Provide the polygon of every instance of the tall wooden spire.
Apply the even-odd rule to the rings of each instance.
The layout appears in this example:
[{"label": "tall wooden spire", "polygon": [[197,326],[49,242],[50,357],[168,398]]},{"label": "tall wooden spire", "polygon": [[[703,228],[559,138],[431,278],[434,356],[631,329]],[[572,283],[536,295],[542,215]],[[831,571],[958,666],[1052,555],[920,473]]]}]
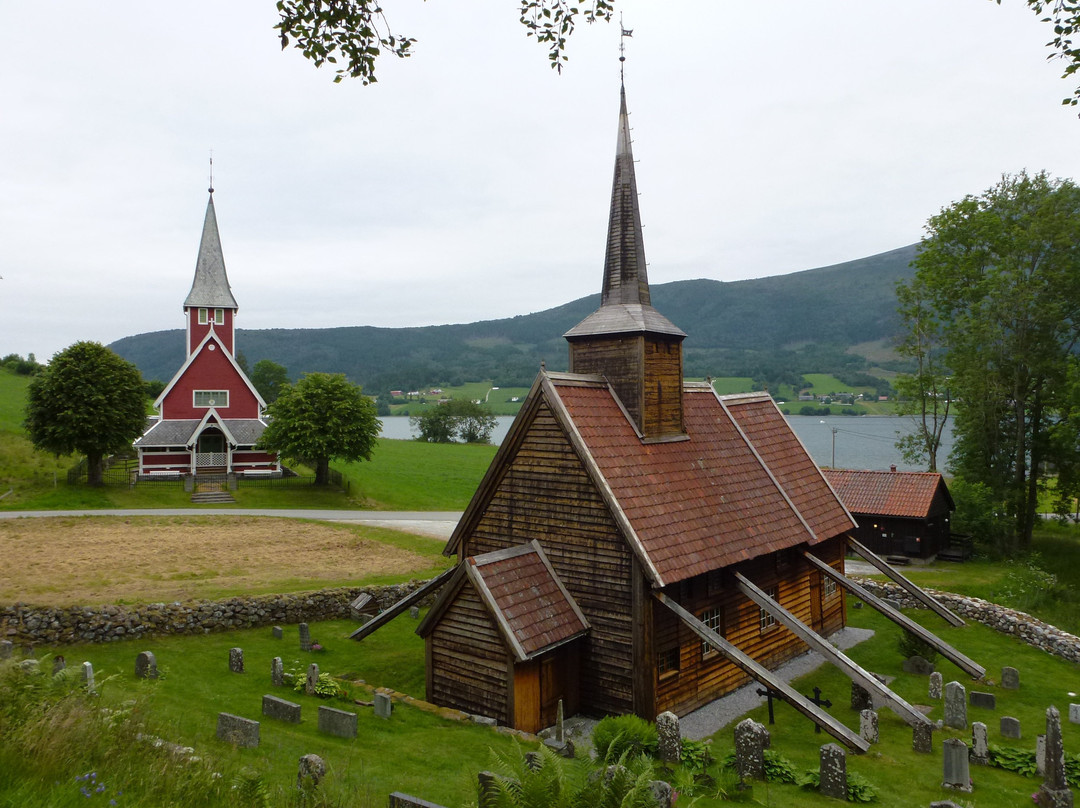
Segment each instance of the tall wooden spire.
[{"label": "tall wooden spire", "polygon": [[600,308],[564,335],[570,345],[570,372],[605,376],[646,440],[678,437],[684,434],[682,418],[682,362],[681,343],[686,335],[652,306],[646,265],[625,91],[621,84],[618,134]]},{"label": "tall wooden spire", "polygon": [[192,286],[183,305],[187,321],[187,350],[189,357],[202,340],[211,328],[222,339],[229,353],[234,353],[234,319],[238,306],[232,294],[226,271],[218,228],[211,184],[200,244],[195,273]]}]

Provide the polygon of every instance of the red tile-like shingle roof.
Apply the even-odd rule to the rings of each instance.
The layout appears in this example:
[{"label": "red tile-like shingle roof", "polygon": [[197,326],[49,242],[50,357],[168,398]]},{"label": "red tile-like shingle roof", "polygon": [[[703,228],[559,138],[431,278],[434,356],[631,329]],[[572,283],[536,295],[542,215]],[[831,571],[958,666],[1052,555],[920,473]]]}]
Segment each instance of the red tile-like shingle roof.
[{"label": "red tile-like shingle roof", "polygon": [[[923,518],[928,516],[938,491],[945,487],[941,474],[933,472],[917,472],[827,469],[824,473],[845,506],[851,513],[876,514],[905,518]],[[945,490],[946,499],[952,504]]]}]

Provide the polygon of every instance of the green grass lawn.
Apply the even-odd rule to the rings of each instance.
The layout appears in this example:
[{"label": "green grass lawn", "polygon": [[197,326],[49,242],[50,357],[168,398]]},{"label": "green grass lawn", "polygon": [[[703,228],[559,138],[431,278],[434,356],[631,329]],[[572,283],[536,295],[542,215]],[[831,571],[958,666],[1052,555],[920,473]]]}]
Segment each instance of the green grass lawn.
[{"label": "green grass lawn", "polygon": [[[463,399],[482,402],[496,415],[516,415],[529,389],[528,387],[503,387],[497,388],[489,381],[467,383],[462,385],[440,387],[441,393],[433,394],[424,391],[422,404],[418,398],[404,403],[391,405],[392,415],[417,415],[436,406],[440,398]],[[510,401],[515,397],[519,401]]]}]

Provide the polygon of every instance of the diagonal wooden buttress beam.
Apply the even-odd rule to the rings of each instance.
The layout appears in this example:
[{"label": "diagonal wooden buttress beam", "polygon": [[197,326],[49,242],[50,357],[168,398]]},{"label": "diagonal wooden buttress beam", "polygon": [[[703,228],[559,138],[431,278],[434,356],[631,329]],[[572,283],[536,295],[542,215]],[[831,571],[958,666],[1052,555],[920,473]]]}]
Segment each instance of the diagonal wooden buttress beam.
[{"label": "diagonal wooden buttress beam", "polygon": [[451,567],[431,579],[416,590],[388,608],[350,634],[349,639],[360,640],[373,633],[412,605],[418,602],[433,591],[437,589],[451,577],[456,570],[456,567]]},{"label": "diagonal wooden buttress beam", "polygon": [[864,669],[819,635],[740,573],[735,571],[734,576],[740,591],[825,658],[853,681],[880,698],[909,725],[928,724],[929,720],[906,701],[892,691],[872,674]]},{"label": "diagonal wooden buttress beam", "polygon": [[653,591],[654,598],[672,611],[697,635],[725,656],[728,660],[766,686],[782,693],[788,703],[816,724],[821,726],[833,737],[855,751],[867,752],[870,744],[845,725],[821,709],[781,679],[704,624],[691,613],[662,593]]},{"label": "diagonal wooden buttress beam", "polygon": [[985,668],[963,654],[914,621],[895,609],[878,597],[810,553],[804,551],[803,555],[824,574],[828,576],[844,589],[863,600],[886,617],[917,636],[974,678],[980,678],[986,673]]},{"label": "diagonal wooden buttress beam", "polygon": [[919,601],[938,614],[954,626],[965,626],[965,621],[940,603],[926,592],[904,576],[897,572],[876,554],[848,534],[846,538],[849,547],[857,554],[893,581]]}]

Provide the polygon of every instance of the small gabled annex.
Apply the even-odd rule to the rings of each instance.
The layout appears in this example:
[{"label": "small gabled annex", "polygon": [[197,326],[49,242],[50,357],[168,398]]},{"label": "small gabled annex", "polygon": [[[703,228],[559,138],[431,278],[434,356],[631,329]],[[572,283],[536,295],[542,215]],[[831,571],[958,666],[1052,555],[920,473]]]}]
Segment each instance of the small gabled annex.
[{"label": "small gabled annex", "polygon": [[230,473],[280,474],[281,468],[277,454],[254,448],[266,425],[264,414],[266,404],[235,359],[235,316],[238,308],[226,275],[211,187],[193,283],[183,306],[186,320],[186,360],[153,404],[158,414],[148,420],[146,432],[133,443],[138,454],[140,475]]}]

